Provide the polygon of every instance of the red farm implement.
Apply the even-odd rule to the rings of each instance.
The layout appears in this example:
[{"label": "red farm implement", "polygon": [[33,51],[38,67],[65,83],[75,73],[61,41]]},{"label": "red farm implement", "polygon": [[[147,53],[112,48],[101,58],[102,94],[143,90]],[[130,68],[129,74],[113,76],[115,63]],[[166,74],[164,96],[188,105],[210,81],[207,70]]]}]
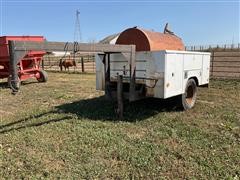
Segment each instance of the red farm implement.
[{"label": "red farm implement", "polygon": [[[45,51],[35,51],[29,50],[24,53],[24,54],[23,58],[17,59],[17,65],[18,79],[19,83],[30,78],[36,78],[39,82],[43,82],[47,81],[47,75],[45,71],[41,70],[40,65],[40,63],[45,53]],[[25,41],[38,42],[42,42],[45,40],[43,36],[4,36],[0,37],[0,78],[8,78],[8,81],[11,86],[10,79],[11,81],[11,67],[10,69],[11,60],[9,50],[9,46],[8,42],[11,41],[22,41],[27,42]]]}]

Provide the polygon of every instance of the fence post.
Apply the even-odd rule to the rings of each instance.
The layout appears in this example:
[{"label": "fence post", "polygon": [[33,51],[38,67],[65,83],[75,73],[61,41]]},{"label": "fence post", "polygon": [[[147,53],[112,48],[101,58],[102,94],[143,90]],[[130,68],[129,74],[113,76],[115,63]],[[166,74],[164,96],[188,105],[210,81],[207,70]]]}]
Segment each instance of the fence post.
[{"label": "fence post", "polygon": [[81,57],[81,64],[82,72],[84,72],[84,64],[83,57]]},{"label": "fence post", "polygon": [[45,58],[43,56],[42,61],[42,68],[44,71],[44,60]]},{"label": "fence post", "polygon": [[211,54],[212,56],[212,60],[211,64],[212,64],[211,76],[213,76],[213,72],[214,64],[214,52],[213,50]]},{"label": "fence post", "polygon": [[48,64],[50,68],[48,69],[51,69],[51,65],[50,58],[48,55]]}]

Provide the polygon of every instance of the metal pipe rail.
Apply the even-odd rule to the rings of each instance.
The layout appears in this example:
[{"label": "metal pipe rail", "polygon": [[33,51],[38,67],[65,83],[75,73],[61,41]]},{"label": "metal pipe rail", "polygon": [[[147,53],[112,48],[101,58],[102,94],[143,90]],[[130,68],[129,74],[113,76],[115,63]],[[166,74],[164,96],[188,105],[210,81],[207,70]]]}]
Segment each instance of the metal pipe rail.
[{"label": "metal pipe rail", "polygon": [[[12,87],[13,94],[17,93],[18,91],[17,85],[18,81],[17,66],[18,61],[23,58],[26,52],[32,50],[36,51],[41,50],[49,52],[54,51],[59,51],[66,52],[66,43],[68,46],[67,51],[82,52],[87,52],[102,53],[104,54],[103,58],[103,62],[105,67],[109,68],[110,60],[110,53],[130,53],[129,66],[130,64],[130,85],[129,94],[130,94],[129,98],[130,102],[135,100],[135,76],[136,62],[135,58],[136,46],[134,45],[114,45],[110,44],[88,43],[83,43],[51,42],[47,42],[49,41],[41,42],[19,41],[9,41],[10,64],[11,76]],[[105,79],[108,82],[110,78],[110,69],[108,69]]]},{"label": "metal pipe rail", "polygon": [[[69,50],[73,50],[75,45],[77,50],[83,52],[107,52],[118,53],[116,52],[123,53],[131,53],[133,50],[135,46],[136,45],[115,45],[109,44],[89,43],[68,43],[68,48]],[[65,51],[65,48],[66,42],[47,42],[49,41],[42,42],[38,42],[20,41],[12,41],[14,46],[14,50],[17,51],[23,51],[36,50],[55,51]]]}]

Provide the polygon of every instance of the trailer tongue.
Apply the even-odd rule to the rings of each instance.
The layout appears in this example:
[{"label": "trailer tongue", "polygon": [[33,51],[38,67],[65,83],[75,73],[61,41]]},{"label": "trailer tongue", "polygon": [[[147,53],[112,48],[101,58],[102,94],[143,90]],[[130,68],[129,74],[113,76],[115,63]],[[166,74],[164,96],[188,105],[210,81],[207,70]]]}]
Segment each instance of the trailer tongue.
[{"label": "trailer tongue", "polygon": [[[117,45],[90,43],[68,43],[68,49],[71,49],[80,52],[94,52],[102,56],[101,60],[104,65],[105,65],[106,75],[106,81],[107,83],[110,79],[110,54],[128,54],[129,56],[128,62],[130,65],[130,69],[129,69],[131,76],[128,78],[130,78],[132,83],[130,87],[130,91],[133,92],[134,82],[135,82],[134,78],[135,64],[135,45]],[[23,58],[26,52],[31,51],[45,51],[49,52],[56,51],[60,51],[65,52],[65,48],[66,42],[50,42],[46,41],[42,42],[15,41],[9,41],[10,64],[12,85],[14,90],[13,91],[17,92],[18,90],[17,86],[18,78],[17,73],[18,75],[17,69],[17,65],[18,59],[19,59]],[[134,100],[133,96],[132,96],[131,100]]]}]

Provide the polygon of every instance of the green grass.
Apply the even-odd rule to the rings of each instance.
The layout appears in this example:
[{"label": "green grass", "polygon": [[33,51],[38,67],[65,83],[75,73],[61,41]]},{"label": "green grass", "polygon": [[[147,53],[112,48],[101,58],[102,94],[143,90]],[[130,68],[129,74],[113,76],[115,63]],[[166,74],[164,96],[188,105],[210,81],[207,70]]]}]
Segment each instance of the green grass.
[{"label": "green grass", "polygon": [[240,80],[211,80],[210,88],[199,88],[198,100],[194,109],[184,112],[177,110],[171,102],[152,99],[140,101],[125,105],[124,120],[118,121],[114,113],[114,103],[104,100],[103,93],[95,90],[95,75],[77,74],[49,73],[49,83],[34,83],[35,80],[29,81],[21,86],[21,92],[14,96],[10,94],[10,90],[4,87],[7,84],[1,83],[0,92],[1,101],[0,106],[1,119],[0,128],[0,177],[6,179],[28,178],[32,179],[45,178],[52,179],[59,178],[64,179],[68,178],[107,179],[127,179],[131,178],[156,179],[174,179],[178,178],[197,179],[240,179]]}]

